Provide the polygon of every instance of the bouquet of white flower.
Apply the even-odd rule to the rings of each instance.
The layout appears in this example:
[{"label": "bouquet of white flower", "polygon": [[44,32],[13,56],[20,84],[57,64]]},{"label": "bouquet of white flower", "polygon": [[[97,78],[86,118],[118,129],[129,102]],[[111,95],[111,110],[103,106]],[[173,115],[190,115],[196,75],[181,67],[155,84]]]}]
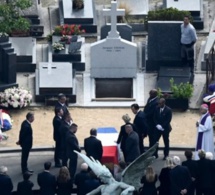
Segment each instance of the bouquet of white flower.
[{"label": "bouquet of white flower", "polygon": [[60,42],[56,42],[52,44],[52,46],[55,51],[59,51],[65,49],[63,44],[59,43]]},{"label": "bouquet of white flower", "polygon": [[26,89],[13,87],[14,88],[9,88],[4,91],[5,92],[0,92],[0,106],[5,107],[10,107],[10,106],[14,108],[22,108],[27,106],[31,103],[32,97],[31,92],[27,90]]}]

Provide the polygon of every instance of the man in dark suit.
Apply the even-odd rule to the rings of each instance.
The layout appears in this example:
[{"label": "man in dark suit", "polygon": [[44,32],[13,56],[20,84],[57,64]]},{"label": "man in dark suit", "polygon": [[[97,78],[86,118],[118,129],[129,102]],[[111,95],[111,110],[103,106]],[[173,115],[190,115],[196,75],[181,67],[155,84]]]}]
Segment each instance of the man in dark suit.
[{"label": "man in dark suit", "polygon": [[188,193],[189,195],[193,195],[195,194],[196,180],[197,172],[198,170],[197,161],[196,161],[192,159],[193,154],[191,150],[187,150],[186,152],[185,150],[185,155],[187,160],[182,162],[182,166],[186,166],[188,169],[192,178],[192,183],[189,190],[188,189]]},{"label": "man in dark suit", "polygon": [[102,161],[101,160],[103,152],[103,149],[101,141],[96,138],[97,134],[97,130],[94,128],[93,127],[90,131],[90,137],[89,137],[85,139],[84,140],[84,148],[86,152],[86,154],[88,157],[92,157],[96,160]]},{"label": "man in dark suit", "polygon": [[21,146],[22,150],[21,163],[21,167],[23,175],[26,171],[33,173],[33,171],[28,169],[27,160],[28,162],[29,153],[32,147],[33,139],[31,123],[34,121],[34,114],[30,112],[26,114],[26,120],[25,120],[22,122],[19,137],[19,141],[16,142],[16,144]]},{"label": "man in dark suit", "polygon": [[17,188],[17,195],[33,195],[33,193],[32,189],[34,185],[29,179],[31,175],[32,174],[30,174],[27,172],[23,174],[23,179],[24,179],[23,181],[18,183]]},{"label": "man in dark suit", "polygon": [[158,94],[156,89],[151,89],[149,93],[149,97],[145,106],[144,111],[145,114],[148,127],[148,133],[147,131],[149,138],[149,147],[152,147],[155,143],[155,126],[154,119],[153,119],[155,111],[158,105],[158,101],[159,99],[157,95]]},{"label": "man in dark suit", "polygon": [[133,130],[132,126],[129,124],[128,123],[125,127],[126,132],[128,135],[128,139],[127,137],[125,147],[126,157],[125,161],[128,165],[129,164],[135,160],[136,158],[140,156],[139,143],[139,139],[138,134],[134,131]]},{"label": "man in dark suit", "polygon": [[68,113],[69,112],[66,104],[66,97],[63,93],[59,93],[61,94],[58,94],[58,100],[56,104],[55,103],[55,108],[59,107],[62,108],[64,115]]},{"label": "man in dark suit", "polygon": [[76,172],[78,156],[77,155],[74,151],[74,150],[80,152],[82,152],[81,151],[77,137],[76,138],[75,134],[77,131],[78,126],[74,123],[73,123],[70,128],[70,129],[66,134],[66,154],[69,159],[69,166],[70,176],[73,181],[75,173]]},{"label": "man in dark suit", "polygon": [[44,163],[44,168],[45,170],[41,173],[38,174],[37,180],[38,184],[40,187],[40,195],[55,195],[56,189],[56,180],[55,176],[50,173],[49,171],[51,167],[51,162],[48,162]]},{"label": "man in dark suit", "polygon": [[12,193],[13,188],[13,184],[11,178],[7,175],[7,171],[8,171],[7,167],[3,166],[1,166],[0,169],[0,194],[3,195],[11,195]]},{"label": "man in dark suit", "polygon": [[82,163],[81,166],[81,171],[75,175],[75,179],[74,183],[76,184],[77,188],[77,195],[85,195],[85,181],[89,179],[90,179],[89,173],[88,170],[88,165],[86,163]]},{"label": "man in dark suit", "polygon": [[196,195],[203,195],[201,194],[208,195],[214,195],[213,190],[213,180],[214,176],[213,167],[212,161],[208,159],[206,159],[206,156],[205,151],[201,150],[198,151],[199,160],[197,160],[197,165],[198,167],[196,179]]},{"label": "man in dark suit", "polygon": [[[155,111],[154,116],[155,128],[155,141],[158,142],[161,136],[163,137],[164,145],[165,145],[164,150],[164,156],[163,160],[166,160],[166,158],[169,154],[169,134],[171,130],[171,126],[170,124],[172,117],[172,113],[171,109],[167,106],[165,104],[165,99],[163,98],[162,97],[159,101],[158,106]],[[158,148],[155,153],[155,157],[158,158]]]},{"label": "man in dark suit", "polygon": [[177,156],[173,156],[173,163],[174,167],[170,170],[170,176],[171,186],[170,184],[171,191],[171,195],[183,195],[188,194],[188,190],[190,187],[192,181],[188,168],[180,165],[180,158]]},{"label": "man in dark suit", "polygon": [[61,167],[60,159],[61,149],[61,140],[60,127],[62,122],[63,110],[61,107],[56,107],[55,110],[55,117],[53,119],[53,130],[54,128],[53,134],[53,138],[55,142],[55,151],[54,155],[55,167]]},{"label": "man in dark suit", "polygon": [[61,149],[62,161],[62,166],[67,166],[67,163],[68,159],[66,155],[66,135],[70,128],[71,124],[71,118],[70,113],[66,113],[63,117],[63,121],[62,122],[59,130],[60,134],[61,141],[60,141],[61,143],[61,147],[60,145]]},{"label": "man in dark suit", "polygon": [[143,140],[146,136],[147,138],[147,132],[148,126],[147,128],[146,118],[144,112],[139,109],[139,105],[137,104],[132,104],[131,107],[132,112],[135,114],[135,118],[134,119],[133,124],[135,127],[135,131],[137,132],[139,139],[139,144],[140,152],[141,154],[145,152],[144,147],[144,142]]}]

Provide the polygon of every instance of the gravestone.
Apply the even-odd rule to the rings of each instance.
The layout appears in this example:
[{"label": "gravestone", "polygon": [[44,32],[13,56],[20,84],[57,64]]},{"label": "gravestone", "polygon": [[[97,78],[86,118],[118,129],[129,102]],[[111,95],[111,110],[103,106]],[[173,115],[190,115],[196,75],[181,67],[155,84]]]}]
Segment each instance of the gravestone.
[{"label": "gravestone", "polygon": [[84,3],[84,8],[82,9],[73,9],[73,4],[72,0],[59,0],[59,10],[60,20],[61,24],[77,24],[81,25],[81,29],[83,29],[87,32],[85,33],[96,33],[97,31],[96,19],[95,6],[93,0],[85,0]]},{"label": "gravestone", "polygon": [[144,16],[148,15],[149,7],[149,1],[147,0],[117,0],[117,4],[119,5],[122,4],[120,5],[125,5],[132,11],[128,14],[134,17],[137,17]]},{"label": "gravestone", "polygon": [[181,35],[181,31],[180,27],[182,23],[183,22],[177,21],[149,21],[148,24],[148,40],[146,66],[146,70],[148,71],[152,71],[159,70],[160,65],[161,66],[170,66],[174,67],[181,66],[180,39]]},{"label": "gravestone", "polygon": [[35,72],[36,66],[36,39],[31,37],[10,37],[10,42],[11,42],[16,54],[17,54],[17,67],[16,71],[19,72]]},{"label": "gravestone", "polygon": [[204,27],[203,10],[203,0],[188,0],[190,1],[184,0],[163,0],[164,9],[165,8],[175,8],[182,11],[189,11],[191,14],[193,18],[193,22],[192,23],[195,28],[199,30],[203,29]]},{"label": "gravestone", "polygon": [[[126,24],[117,24],[117,31],[118,31],[121,38],[131,42],[132,40],[132,30],[131,26],[130,26]],[[111,26],[110,24],[105,24],[107,25],[102,26],[101,31],[101,36],[100,34],[101,39],[105,39],[108,35],[109,30],[110,32]]]},{"label": "gravestone", "polygon": [[[124,15],[124,10],[117,9],[117,2],[113,1],[111,3],[111,9],[104,9],[104,15],[111,15],[111,29],[106,39],[101,40],[91,44],[91,78],[95,78],[96,86],[101,86],[98,88],[102,89],[101,85],[97,82],[103,82],[103,88],[105,84],[114,87],[118,86],[117,90],[112,90],[112,93],[106,94],[108,93],[102,95],[97,89],[96,93],[96,97],[106,96],[107,97],[116,97],[115,91],[121,91],[119,80],[120,79],[136,78],[137,70],[137,46],[136,44],[123,39],[119,36],[119,32],[117,30],[117,15]],[[132,84],[131,87],[127,89],[129,94],[131,99],[132,95]]]},{"label": "gravestone", "polygon": [[69,63],[63,62],[59,63],[53,62],[41,62],[39,63],[39,67],[40,68],[36,69],[36,102],[40,102],[44,101],[49,98],[54,97],[56,98],[59,93],[64,93],[70,100],[69,99],[69,103],[76,102],[76,97],[73,93],[73,72],[72,65]]},{"label": "gravestone", "polygon": [[[83,37],[78,36],[77,42],[72,42],[72,44],[74,43],[76,51],[77,52],[70,52],[70,50],[71,46],[69,44],[65,44],[65,49],[60,51],[60,52],[55,53],[51,46],[50,48],[49,46],[49,53],[51,53],[52,59],[51,61],[56,62],[71,62],[73,65],[73,69],[77,70],[78,71],[84,71],[85,69],[85,47],[84,42],[85,44],[85,38]],[[60,36],[53,36],[52,40],[53,44],[55,42],[59,42],[61,38]],[[81,43],[83,44],[80,44]]]},{"label": "gravestone", "polygon": [[14,49],[12,47],[11,43],[8,42],[8,38],[4,39],[6,40],[0,40],[0,91],[3,91],[8,88],[13,87],[17,87],[18,85],[16,82],[16,53],[14,53]]},{"label": "gravestone", "polygon": [[36,0],[31,0],[32,4],[32,6],[24,10],[20,11],[20,14],[24,17],[29,19],[33,25],[37,25],[40,24],[40,21],[38,7],[38,1]]}]

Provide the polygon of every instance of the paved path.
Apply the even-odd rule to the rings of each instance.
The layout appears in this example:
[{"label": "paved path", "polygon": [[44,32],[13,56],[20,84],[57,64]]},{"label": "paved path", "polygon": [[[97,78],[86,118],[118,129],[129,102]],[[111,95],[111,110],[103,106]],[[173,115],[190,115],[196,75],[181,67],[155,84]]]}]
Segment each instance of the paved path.
[{"label": "paved path", "polygon": [[[8,167],[8,174],[12,179],[14,186],[14,191],[16,191],[17,187],[17,183],[22,180],[22,177],[20,165],[20,153],[12,153],[8,154],[0,154],[0,166],[4,165]],[[53,156],[53,152],[32,152],[30,153],[29,162],[29,168],[33,170],[34,170],[34,174],[31,176],[31,180],[34,184],[33,190],[34,189],[38,189],[37,180],[37,174],[43,171],[43,166],[44,162],[49,161],[51,161],[54,166]],[[160,171],[164,164],[164,161],[162,160],[163,156],[161,151],[159,151],[160,158],[159,156],[158,160],[157,158],[153,164],[154,169],[155,169],[158,175]],[[182,159],[182,161],[185,159],[183,153],[184,152],[174,151],[170,151],[170,156],[177,155]],[[56,175],[58,174],[59,168],[52,167],[50,172]],[[79,158],[79,166],[83,161],[84,160],[80,159]]]}]

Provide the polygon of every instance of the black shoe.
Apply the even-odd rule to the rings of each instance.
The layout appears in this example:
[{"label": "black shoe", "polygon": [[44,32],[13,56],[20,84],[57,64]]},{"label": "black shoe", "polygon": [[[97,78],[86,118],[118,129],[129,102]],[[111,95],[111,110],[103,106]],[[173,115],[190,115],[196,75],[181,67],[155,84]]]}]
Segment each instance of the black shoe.
[{"label": "black shoe", "polygon": [[63,166],[59,163],[54,165],[56,166],[54,167],[58,168],[61,168]]},{"label": "black shoe", "polygon": [[26,171],[32,174],[35,172],[32,170],[28,170]]},{"label": "black shoe", "polygon": [[158,155],[154,155],[157,160],[159,156]]}]

